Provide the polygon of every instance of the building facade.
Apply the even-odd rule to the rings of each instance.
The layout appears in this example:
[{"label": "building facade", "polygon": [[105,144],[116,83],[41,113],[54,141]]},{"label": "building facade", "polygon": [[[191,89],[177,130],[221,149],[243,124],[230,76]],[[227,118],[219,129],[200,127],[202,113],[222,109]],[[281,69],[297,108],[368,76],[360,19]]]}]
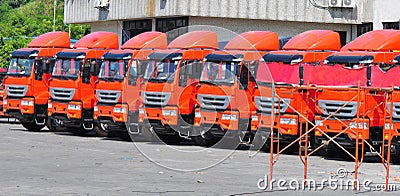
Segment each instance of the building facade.
[{"label": "building facade", "polygon": [[110,31],[118,34],[121,43],[142,32],[152,30],[167,32],[179,28],[168,35],[169,40],[188,31],[187,26],[196,25],[212,25],[231,30],[236,33],[240,33],[252,30],[270,30],[278,33],[280,37],[288,37],[312,29],[327,29],[339,32],[343,44],[368,31],[378,29],[399,29],[400,13],[400,0],[395,0],[65,0],[64,22],[68,24],[90,24],[93,31]]}]

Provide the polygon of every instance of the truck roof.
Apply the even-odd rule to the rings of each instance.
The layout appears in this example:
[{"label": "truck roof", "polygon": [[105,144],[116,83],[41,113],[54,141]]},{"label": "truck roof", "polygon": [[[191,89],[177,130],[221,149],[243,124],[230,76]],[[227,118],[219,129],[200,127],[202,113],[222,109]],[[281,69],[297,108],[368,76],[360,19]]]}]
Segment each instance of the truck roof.
[{"label": "truck roof", "polygon": [[391,30],[385,29],[387,30],[376,30],[365,33],[346,45],[340,50],[342,51],[375,51],[388,52],[396,50],[400,50],[400,30]]},{"label": "truck roof", "polygon": [[145,32],[135,36],[129,40],[124,44],[121,47],[121,49],[133,49],[131,50],[140,49],[166,49],[167,47],[167,38],[165,33],[157,32]]},{"label": "truck roof", "polygon": [[193,31],[184,34],[178,37],[171,42],[168,46],[169,49],[197,49],[201,48],[206,49],[218,49],[218,40],[217,35],[215,32],[209,31]]},{"label": "truck roof", "polygon": [[226,50],[255,50],[264,51],[279,50],[279,41],[278,34],[274,32],[270,31],[250,31],[241,34],[235,37],[230,41],[227,44],[224,48]]},{"label": "truck roof", "polygon": [[118,42],[118,36],[116,33],[99,31],[100,32],[94,32],[87,35],[83,37],[74,45],[74,49],[118,49],[119,45]]},{"label": "truck roof", "polygon": [[70,38],[68,33],[66,32],[57,31],[55,32],[49,32],[41,35],[32,40],[28,45],[28,48],[70,48]]},{"label": "truck roof", "polygon": [[290,39],[283,47],[283,50],[311,50],[315,51],[320,50],[327,51],[339,51],[341,47],[340,38],[339,34],[336,32],[329,30],[311,30],[299,34]]},{"label": "truck roof", "polygon": [[265,52],[257,51],[253,51],[233,50],[226,50],[224,51],[215,51],[209,54],[205,57],[207,61],[231,61],[235,59],[241,59],[245,61],[249,61],[260,60]]}]

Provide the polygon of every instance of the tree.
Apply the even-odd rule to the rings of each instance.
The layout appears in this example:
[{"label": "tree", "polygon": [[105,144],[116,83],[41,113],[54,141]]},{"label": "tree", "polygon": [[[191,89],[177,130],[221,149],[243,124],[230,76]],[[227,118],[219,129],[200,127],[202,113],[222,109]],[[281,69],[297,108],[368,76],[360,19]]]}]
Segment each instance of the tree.
[{"label": "tree", "polygon": [[[0,67],[7,67],[11,52],[19,48],[25,47],[32,39],[32,38],[53,30],[53,1],[45,0],[0,0],[0,36],[1,40],[0,45]],[[71,39],[79,39],[90,32],[90,25],[68,25],[63,23],[63,18],[64,4],[63,0],[57,0],[56,15],[56,31],[64,31],[68,32],[71,28]]]}]

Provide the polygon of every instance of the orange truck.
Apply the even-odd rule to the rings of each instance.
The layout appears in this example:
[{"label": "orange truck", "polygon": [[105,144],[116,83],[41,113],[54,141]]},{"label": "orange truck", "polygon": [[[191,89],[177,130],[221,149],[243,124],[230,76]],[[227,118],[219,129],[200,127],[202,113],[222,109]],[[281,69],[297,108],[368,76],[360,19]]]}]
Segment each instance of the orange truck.
[{"label": "orange truck", "polygon": [[[144,102],[139,111],[140,134],[156,133],[159,138],[167,143],[176,143],[180,141],[180,134],[184,133],[187,136],[193,124],[194,118],[194,110],[196,103],[196,99],[195,95],[201,72],[203,66],[202,61],[206,55],[218,48],[218,41],[216,32],[206,31],[192,31],[180,36],[171,42],[168,46],[168,50],[159,50],[149,55],[149,62],[144,75],[145,82],[142,88],[141,96]],[[134,138],[136,135],[131,134]]]},{"label": "orange truck", "polygon": [[[336,77],[330,77],[320,78],[313,82],[319,87],[316,95],[317,103],[315,122],[317,128],[315,132],[317,146],[340,133],[334,140],[352,154],[355,155],[357,132],[358,128],[360,141],[358,145],[362,146],[361,137],[375,148],[379,150],[383,140],[383,128],[385,124],[385,94],[378,80],[388,79],[376,77],[381,72],[392,63],[395,56],[399,54],[396,50],[400,51],[400,31],[396,30],[375,30],[362,35],[342,48],[341,51],[326,58],[326,65],[314,70],[321,75],[330,76],[335,75]],[[343,156],[348,157],[346,153],[341,152],[341,148],[331,142],[322,149],[323,154],[330,156]]]},{"label": "orange truck", "polygon": [[147,56],[156,50],[167,49],[167,41],[166,34],[159,32],[145,32],[132,38],[122,45],[120,50],[112,50],[103,55],[103,61],[101,65],[98,81],[96,84],[96,92],[97,102],[94,108],[95,131],[101,136],[108,136],[113,134],[121,137],[128,136],[127,128],[131,133],[138,132],[138,109],[141,103],[140,94],[140,89],[142,84],[144,72],[148,62]]},{"label": "orange truck", "polygon": [[279,50],[279,41],[277,33],[268,31],[250,31],[239,35],[233,38],[225,47],[223,51],[216,51],[206,56],[198,90],[197,91],[197,97],[199,104],[195,111],[194,127],[191,137],[198,145],[209,146],[216,144],[217,145],[233,147],[244,141],[250,142],[252,138],[249,131],[251,115],[251,111],[255,110],[252,101],[252,95],[256,86],[254,75],[262,55],[269,51],[275,50]]},{"label": "orange truck", "polygon": [[118,38],[117,34],[109,32],[94,32],[83,37],[74,45],[73,49],[62,50],[56,54],[56,61],[52,71],[50,82],[50,93],[51,97],[48,101],[48,114],[51,124],[56,127],[60,126],[68,128],[72,132],[79,134],[86,133],[94,128],[93,118],[94,110],[94,106],[96,101],[95,94],[95,84],[98,78],[102,56],[111,49],[118,49]]},{"label": "orange truck", "polygon": [[[258,132],[257,136],[262,138],[258,141],[266,142],[266,148],[271,143],[266,141],[270,138],[271,126],[274,130],[274,139],[278,139],[284,148],[298,138],[300,134],[307,131],[309,122],[314,122],[315,104],[312,100],[315,99],[315,90],[301,87],[305,85],[303,69],[305,65],[310,65],[315,66],[321,64],[328,55],[332,54],[332,52],[339,51],[341,46],[339,34],[333,31],[325,30],[312,30],[301,33],[295,36],[291,39],[283,46],[283,50],[269,52],[263,56],[264,61],[258,68],[256,79],[258,87],[253,94],[253,103],[256,107],[251,116],[251,132]],[[298,144],[289,146],[288,151],[296,151]],[[274,115],[273,119],[270,115]]]},{"label": "orange truck", "polygon": [[46,125],[47,117],[47,101],[49,97],[49,80],[54,62],[54,56],[63,49],[70,48],[70,39],[68,33],[64,32],[49,32],[37,37],[29,43],[27,48],[18,49],[11,54],[11,59],[6,76],[3,84],[5,92],[3,103],[3,112],[18,119],[23,126],[25,128],[29,130],[40,130]]}]

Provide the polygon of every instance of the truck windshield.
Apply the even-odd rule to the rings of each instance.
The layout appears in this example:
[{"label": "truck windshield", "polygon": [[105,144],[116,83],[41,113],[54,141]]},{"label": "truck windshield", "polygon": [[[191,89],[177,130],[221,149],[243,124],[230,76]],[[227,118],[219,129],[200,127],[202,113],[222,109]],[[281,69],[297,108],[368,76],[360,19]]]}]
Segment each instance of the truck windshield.
[{"label": "truck windshield", "polygon": [[52,77],[63,79],[77,79],[78,77],[79,72],[82,65],[83,60],[79,59],[57,59],[57,60],[54,66],[52,74]]},{"label": "truck windshield", "polygon": [[34,59],[32,58],[12,58],[8,67],[7,74],[7,75],[18,76],[30,76],[32,70]]},{"label": "truck windshield", "polygon": [[237,65],[239,65],[235,62],[222,62],[218,63],[212,62],[206,62],[201,75],[200,82],[202,83],[221,84],[219,83],[228,84],[233,84],[234,82],[235,76],[237,72]]},{"label": "truck windshield", "polygon": [[102,62],[99,75],[99,79],[106,80],[123,80],[127,70],[128,62],[127,60],[123,61],[124,60],[106,60]]},{"label": "truck windshield", "polygon": [[144,79],[147,80],[157,82],[161,82],[172,81],[174,77],[174,74],[178,66],[179,61],[172,61],[168,60],[166,61],[149,61],[144,75]]}]

